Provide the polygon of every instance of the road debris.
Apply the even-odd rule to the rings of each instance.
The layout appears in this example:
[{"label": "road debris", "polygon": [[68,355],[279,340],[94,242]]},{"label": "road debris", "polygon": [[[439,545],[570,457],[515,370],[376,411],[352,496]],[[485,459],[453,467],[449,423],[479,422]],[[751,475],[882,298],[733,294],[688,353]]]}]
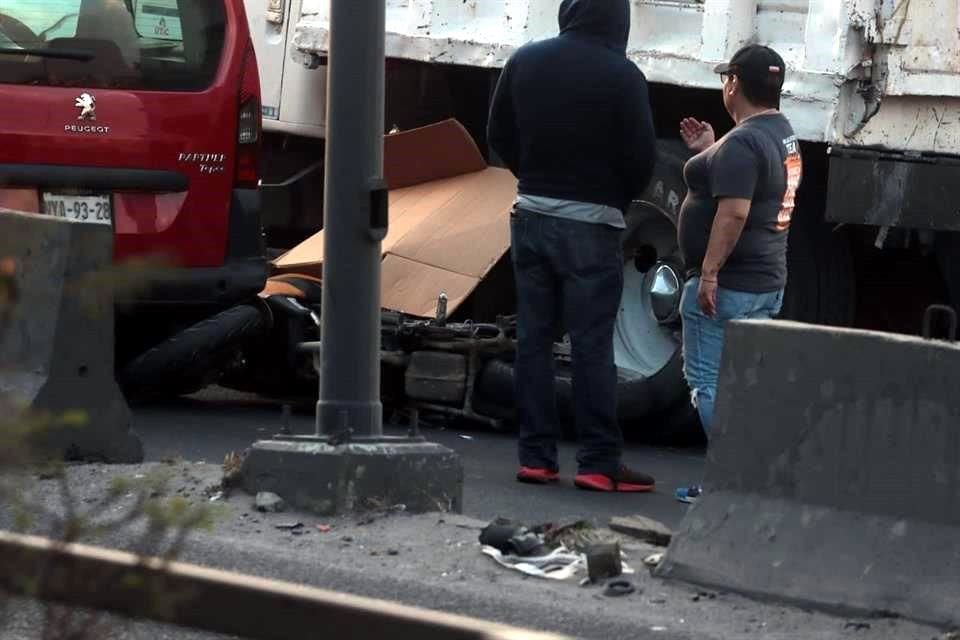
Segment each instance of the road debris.
[{"label": "road debris", "polygon": [[663,561],[664,553],[660,552],[658,553],[651,554],[645,557],[643,561],[645,565],[651,569],[656,567]]},{"label": "road debris", "polygon": [[[519,523],[498,517],[480,532],[481,551],[502,566],[531,576],[559,580],[566,580],[588,569],[588,551],[592,546],[605,545],[617,548],[620,572],[613,573],[613,561],[608,561],[604,577],[614,577],[624,573],[633,573],[632,569],[623,562],[623,555],[617,543],[594,542],[596,536],[583,534],[593,531],[593,527],[589,523],[581,522],[566,526],[541,525],[531,528]],[[565,538],[583,549],[573,549],[562,543]],[[598,548],[593,551],[606,553],[609,549]]]},{"label": "road debris", "polygon": [[543,536],[529,529],[525,526],[503,519],[497,519],[491,523],[480,532],[479,540],[482,545],[492,547],[503,553],[519,556],[544,556],[546,551],[545,540]]},{"label": "road debris", "polygon": [[521,557],[503,554],[500,550],[490,546],[483,546],[482,552],[504,567],[530,576],[558,580],[565,580],[570,578],[586,568],[586,560],[583,555],[571,552],[562,546],[543,556]]},{"label": "road debris", "polygon": [[279,512],[285,510],[285,503],[281,497],[271,492],[261,492],[256,495],[255,502],[255,508],[261,512]]},{"label": "road debris", "polygon": [[241,483],[241,472],[244,459],[244,454],[235,452],[229,452],[225,457],[222,466],[223,475],[222,484],[225,489],[239,487]]},{"label": "road debris", "polygon": [[608,582],[603,592],[603,595],[609,597],[621,597],[630,595],[636,592],[636,588],[629,580],[612,580]]},{"label": "road debris", "polygon": [[844,626],[845,630],[861,631],[866,630],[870,630],[873,626],[869,623],[861,621],[847,621]]},{"label": "road debris", "polygon": [[304,525],[300,522],[282,522],[274,525],[276,529],[293,531],[301,529]]},{"label": "road debris", "polygon": [[622,555],[619,545],[615,543],[603,543],[590,546],[585,553],[589,579],[595,583],[610,578],[615,578],[621,575],[623,570],[622,563]]},{"label": "road debris", "polygon": [[328,533],[332,531],[332,527],[330,525],[322,524],[318,524],[314,526],[319,532],[324,533]]},{"label": "road debris", "polygon": [[672,531],[661,522],[639,515],[632,516],[611,518],[609,525],[610,529],[616,532],[625,534],[659,546],[668,546],[672,537]]},{"label": "road debris", "polygon": [[374,498],[367,498],[361,506],[362,516],[357,522],[357,526],[364,526],[372,524],[381,519],[389,517],[393,515],[406,512],[407,508],[405,504],[398,504],[390,505]]},{"label": "road debris", "polygon": [[437,520],[437,525],[448,524],[458,528],[463,529],[480,531],[484,529],[488,523],[478,519],[458,514],[445,514]]},{"label": "road debris", "polygon": [[591,546],[597,544],[619,542],[619,538],[614,532],[597,528],[589,521],[582,520],[570,524],[557,526],[552,524],[543,525],[533,529],[543,533],[546,541],[550,545],[561,544],[572,550],[583,553]]}]

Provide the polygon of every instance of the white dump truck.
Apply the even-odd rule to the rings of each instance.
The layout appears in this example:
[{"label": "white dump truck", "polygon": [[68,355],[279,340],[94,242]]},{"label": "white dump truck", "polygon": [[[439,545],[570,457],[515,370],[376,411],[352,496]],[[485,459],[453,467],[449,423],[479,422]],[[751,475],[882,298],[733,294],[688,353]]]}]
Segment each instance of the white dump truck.
[{"label": "white dump truck", "polygon": [[[645,393],[657,396],[632,412],[636,418],[686,404],[679,374],[677,311],[682,275],[675,238],[676,215],[685,193],[680,169],[689,155],[679,140],[679,121],[688,114],[711,121],[721,133],[732,125],[722,106],[715,66],[748,42],[764,43],[779,51],[788,64],[783,109],[801,138],[806,171],[790,241],[790,277],[783,316],[804,321],[919,334],[927,311],[960,303],[960,187],[960,0],[631,0],[632,26],[627,54],[649,78],[661,153],[657,174],[645,195],[633,205],[625,238],[627,287],[617,334],[617,362],[625,376],[646,380]],[[484,140],[489,100],[503,63],[523,43],[556,35],[559,0],[387,0],[387,94],[385,131],[406,131],[452,117],[462,123],[490,164],[497,165]],[[329,34],[329,0],[247,0],[247,11],[261,69],[267,166],[264,183],[268,238],[272,246],[284,251],[322,226],[322,151],[325,132],[325,68]],[[492,375],[477,383],[480,395],[507,397],[506,376]]]}]

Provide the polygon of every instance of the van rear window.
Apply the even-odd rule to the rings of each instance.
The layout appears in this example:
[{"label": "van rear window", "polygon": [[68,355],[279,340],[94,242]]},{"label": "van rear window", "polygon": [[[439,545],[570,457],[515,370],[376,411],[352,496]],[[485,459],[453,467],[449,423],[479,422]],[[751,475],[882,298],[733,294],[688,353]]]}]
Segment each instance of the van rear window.
[{"label": "van rear window", "polygon": [[109,89],[176,91],[200,91],[213,83],[223,52],[226,24],[223,0],[0,0],[0,83]]}]

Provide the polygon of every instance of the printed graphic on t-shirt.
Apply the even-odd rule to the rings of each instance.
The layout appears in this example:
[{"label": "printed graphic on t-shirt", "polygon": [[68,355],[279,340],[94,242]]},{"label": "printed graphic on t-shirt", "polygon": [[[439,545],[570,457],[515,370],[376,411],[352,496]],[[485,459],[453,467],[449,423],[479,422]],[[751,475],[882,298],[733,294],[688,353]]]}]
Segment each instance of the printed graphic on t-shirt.
[{"label": "printed graphic on t-shirt", "polygon": [[799,143],[796,136],[792,136],[783,141],[787,151],[787,155],[784,162],[786,173],[786,188],[783,201],[778,216],[776,230],[785,231],[789,228],[795,207],[796,196],[802,177],[802,160],[799,149]]}]

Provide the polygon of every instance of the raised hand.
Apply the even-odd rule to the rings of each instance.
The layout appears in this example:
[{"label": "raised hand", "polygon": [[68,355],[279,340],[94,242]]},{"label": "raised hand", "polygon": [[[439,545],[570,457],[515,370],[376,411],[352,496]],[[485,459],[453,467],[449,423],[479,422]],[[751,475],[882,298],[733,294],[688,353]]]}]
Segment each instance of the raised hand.
[{"label": "raised hand", "polygon": [[716,142],[715,132],[711,124],[705,121],[701,121],[691,117],[687,117],[682,120],[680,126],[681,135],[685,143],[691,151],[698,153],[704,151]]}]

